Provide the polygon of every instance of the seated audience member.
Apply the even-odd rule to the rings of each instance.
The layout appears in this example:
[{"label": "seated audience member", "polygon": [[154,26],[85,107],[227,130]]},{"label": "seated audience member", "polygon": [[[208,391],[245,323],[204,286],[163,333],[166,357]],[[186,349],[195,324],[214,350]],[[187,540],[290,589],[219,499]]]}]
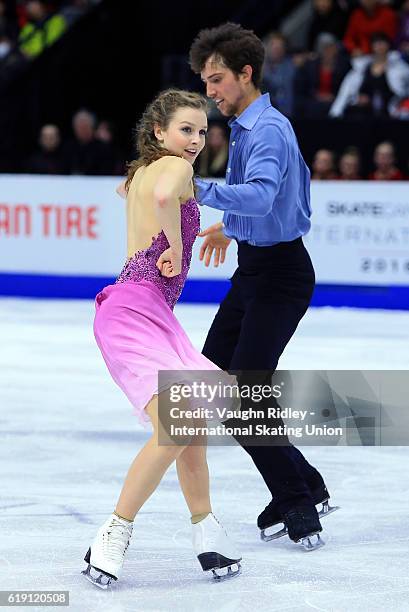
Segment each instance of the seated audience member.
[{"label": "seated audience member", "polygon": [[405,61],[409,62],[409,0],[405,0],[401,8],[401,12],[399,17],[399,21],[398,32],[395,41],[395,45],[397,49],[401,52],[403,57],[404,57]]},{"label": "seated audience member", "polygon": [[358,180],[362,180],[361,171],[361,158],[358,149],[354,147],[350,147],[344,151],[339,161],[339,180],[351,181]]},{"label": "seated audience member", "polygon": [[0,0],[0,30],[2,30],[12,42],[14,46],[19,32],[19,28],[17,20],[17,16],[16,3],[14,0]]},{"label": "seated audience member", "polygon": [[47,124],[41,128],[38,143],[38,149],[29,159],[26,166],[27,173],[44,174],[65,174],[67,169],[61,148],[61,140],[59,128],[55,125],[51,124]]},{"label": "seated audience member", "polygon": [[225,176],[228,159],[229,149],[229,142],[224,127],[218,124],[214,124],[209,127],[206,140],[206,146],[199,158],[199,175],[206,177],[223,177]]},{"label": "seated audience member", "polygon": [[375,33],[372,37],[372,55],[357,57],[352,60],[353,66],[352,70],[347,74],[342,83],[337,96],[330,110],[330,116],[337,117],[345,114],[351,117],[362,118],[373,116],[384,116],[390,114],[392,103],[405,98],[409,95],[409,67],[397,51],[390,51],[390,40],[382,33]]},{"label": "seated audience member", "polygon": [[0,24],[0,67],[3,60],[7,57],[11,50],[13,45],[12,41],[9,36],[7,32],[6,27]]},{"label": "seated audience member", "polygon": [[293,84],[295,73],[295,66],[291,57],[287,52],[287,45],[285,37],[279,32],[272,32],[267,40],[266,47],[266,55],[263,70],[263,78],[262,85],[264,90],[270,94],[271,104],[286,116],[291,117],[293,110]]},{"label": "seated audience member", "polygon": [[89,9],[92,3],[88,0],[70,0],[70,2],[64,2],[61,8],[60,13],[65,19],[68,25],[70,26],[86,13]]},{"label": "seated audience member", "polygon": [[21,52],[28,57],[32,58],[43,52],[45,48],[51,45],[65,32],[67,25],[63,16],[58,14],[51,14],[47,3],[42,0],[29,0],[26,5],[27,22],[20,31],[18,42]]},{"label": "seated audience member", "polygon": [[95,134],[96,128],[96,119],[94,115],[86,110],[80,110],[73,117],[72,123],[74,138],[66,144],[65,149],[69,174],[88,175],[107,175],[114,174],[114,169],[112,166],[112,157],[110,149],[107,143],[102,142],[96,138]]},{"label": "seated audience member", "polygon": [[385,141],[377,145],[374,156],[375,171],[367,177],[371,180],[389,181],[398,180],[404,180],[405,178],[402,172],[396,167],[396,158],[394,145],[390,142]]},{"label": "seated audience member", "polygon": [[103,120],[98,123],[95,134],[96,139],[105,144],[107,151],[107,156],[110,155],[110,164],[112,168],[112,174],[117,175],[121,175],[125,173],[126,168],[124,155],[120,150],[115,141],[114,128],[112,124],[105,120]]},{"label": "seated audience member", "polygon": [[321,149],[316,152],[314,158],[312,168],[312,180],[336,180],[338,177],[335,170],[335,155],[333,151],[326,149]]},{"label": "seated audience member", "polygon": [[[371,116],[389,116],[389,105],[395,94],[399,97],[404,97],[409,96],[409,67],[399,56],[396,52],[390,52],[390,42],[386,35],[379,33],[372,36],[372,61],[366,69],[362,83],[359,91],[358,100],[358,105]],[[391,82],[392,77],[395,81],[393,90],[392,80]],[[389,69],[389,80],[388,77],[388,67]]]},{"label": "seated audience member", "polygon": [[350,67],[349,60],[341,50],[337,41],[333,35],[328,33],[323,33],[317,38],[316,57],[308,60],[297,70],[294,87],[295,99],[295,113],[297,117],[316,118],[326,117],[342,82]]},{"label": "seated audience member", "polygon": [[359,0],[360,7],[356,8],[351,14],[343,41],[346,48],[352,55],[366,54],[370,53],[371,43],[371,36],[377,32],[383,32],[392,41],[397,34],[397,15],[393,9],[380,3],[379,0]]},{"label": "seated audience member", "polygon": [[341,40],[344,34],[346,25],[347,12],[340,10],[339,6],[335,0],[313,0],[313,16],[308,35],[308,47],[311,52],[316,48],[316,42],[319,35],[323,33],[328,33],[333,34],[336,39]]}]

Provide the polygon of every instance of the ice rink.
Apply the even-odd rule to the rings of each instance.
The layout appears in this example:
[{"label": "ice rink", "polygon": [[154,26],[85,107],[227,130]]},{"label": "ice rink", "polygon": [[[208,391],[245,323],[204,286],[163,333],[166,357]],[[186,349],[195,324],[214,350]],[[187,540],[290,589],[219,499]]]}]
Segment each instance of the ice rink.
[{"label": "ice rink", "polygon": [[[177,484],[176,473],[171,469],[135,521],[134,533],[121,581],[108,593],[95,588],[80,575],[83,557],[96,530],[113,509],[127,468],[148,435],[132,415],[132,407],[111,380],[92,336],[93,302],[4,299],[0,301],[0,406],[0,458],[1,484],[0,590],[69,590],[71,612],[197,611],[218,612],[246,611],[405,612],[409,611],[409,457],[408,448],[330,447],[305,449],[306,457],[320,468],[332,493],[332,501],[343,509],[323,521],[326,546],[314,553],[306,553],[286,538],[271,543],[261,543],[255,522],[258,514],[270,500],[267,489],[244,451],[236,447],[208,449],[214,510],[244,554],[242,576],[217,584],[202,572],[191,548],[189,515]],[[327,309],[310,309],[279,363],[282,369],[409,369],[409,312]],[[200,348],[217,306],[178,305],[176,314],[196,346]]]}]

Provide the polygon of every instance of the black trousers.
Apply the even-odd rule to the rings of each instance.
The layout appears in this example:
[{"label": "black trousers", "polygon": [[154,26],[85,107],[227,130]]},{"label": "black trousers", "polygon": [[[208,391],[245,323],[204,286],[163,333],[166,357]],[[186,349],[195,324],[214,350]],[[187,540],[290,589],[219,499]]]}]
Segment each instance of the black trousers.
[{"label": "black trousers", "polygon": [[[231,288],[221,304],[210,329],[202,353],[223,370],[244,372],[241,381],[245,383],[247,378],[254,384],[265,382],[265,373],[276,369],[279,358],[309,306],[315,282],[313,266],[301,238],[269,247],[257,247],[242,243],[238,243],[238,267],[231,279]],[[278,505],[279,511],[284,512],[296,504],[312,500],[310,489],[322,481],[320,473],[306,461],[301,452],[292,445],[257,446],[238,440],[242,447],[248,452]],[[258,381],[256,370],[261,373]]]}]

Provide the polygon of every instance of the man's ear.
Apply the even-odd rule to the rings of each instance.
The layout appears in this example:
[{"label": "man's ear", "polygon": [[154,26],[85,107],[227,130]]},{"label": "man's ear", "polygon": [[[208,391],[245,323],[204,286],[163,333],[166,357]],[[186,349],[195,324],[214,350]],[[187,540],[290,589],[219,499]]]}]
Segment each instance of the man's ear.
[{"label": "man's ear", "polygon": [[253,69],[251,65],[244,65],[242,69],[240,75],[244,83],[250,83],[252,79]]}]

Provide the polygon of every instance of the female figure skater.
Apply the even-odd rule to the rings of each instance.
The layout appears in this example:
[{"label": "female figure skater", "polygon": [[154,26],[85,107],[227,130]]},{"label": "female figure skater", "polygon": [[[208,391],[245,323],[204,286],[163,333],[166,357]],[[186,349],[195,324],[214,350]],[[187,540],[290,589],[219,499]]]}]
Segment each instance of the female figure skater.
[{"label": "female figure skater", "polygon": [[193,347],[174,315],[172,310],[182,290],[189,268],[194,240],[199,231],[199,210],[194,197],[192,164],[204,146],[207,127],[206,101],[201,95],[175,90],[163,92],[148,106],[137,128],[138,160],[130,164],[125,189],[127,197],[127,229],[128,259],[115,284],[107,286],[96,296],[95,337],[111,375],[133,404],[136,414],[143,423],[152,422],[153,434],[131,464],[114,512],[100,528],[85,557],[88,567],[83,573],[89,580],[103,589],[120,576],[126,550],[130,541],[135,516],[157,487],[167,469],[175,460],[180,485],[191,514],[193,545],[204,572],[211,569],[215,577],[220,577],[215,568],[227,568],[225,576],[240,572],[240,556],[221,525],[212,514],[209,493],[209,479],[205,445],[159,445],[158,432],[161,425],[158,415],[158,370],[218,370],[216,366]]}]

